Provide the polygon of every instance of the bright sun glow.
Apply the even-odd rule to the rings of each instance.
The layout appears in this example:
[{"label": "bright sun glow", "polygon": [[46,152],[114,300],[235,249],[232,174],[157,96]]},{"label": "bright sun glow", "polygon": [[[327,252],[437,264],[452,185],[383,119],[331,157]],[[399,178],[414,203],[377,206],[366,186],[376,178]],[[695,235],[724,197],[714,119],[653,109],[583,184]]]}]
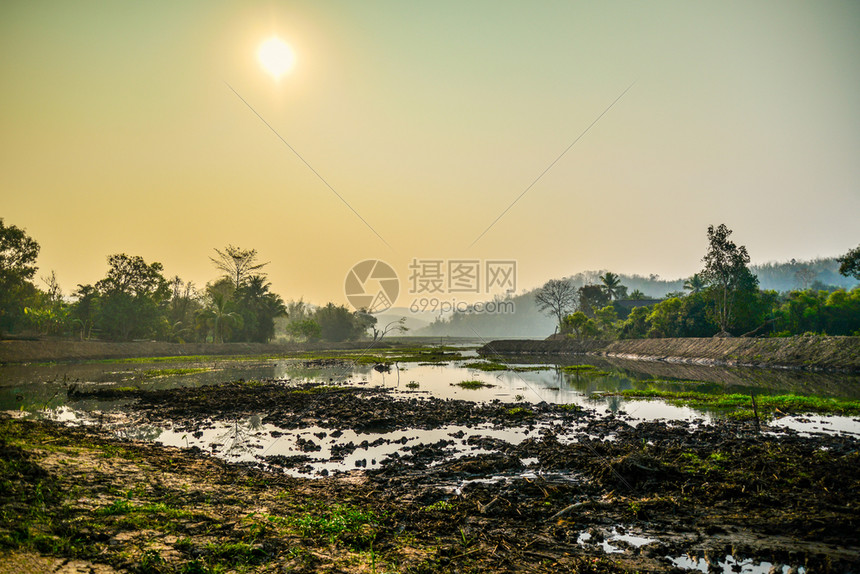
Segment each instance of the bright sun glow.
[{"label": "bright sun glow", "polygon": [[290,46],[277,37],[273,36],[261,44],[257,52],[258,58],[264,69],[277,80],[283,75],[291,70],[295,61],[295,56]]}]

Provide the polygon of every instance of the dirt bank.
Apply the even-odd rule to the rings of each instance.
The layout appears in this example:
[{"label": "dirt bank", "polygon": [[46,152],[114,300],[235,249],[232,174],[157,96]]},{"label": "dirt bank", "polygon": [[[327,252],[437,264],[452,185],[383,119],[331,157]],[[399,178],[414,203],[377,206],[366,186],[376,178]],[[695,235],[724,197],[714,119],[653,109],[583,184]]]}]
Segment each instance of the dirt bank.
[{"label": "dirt bank", "polygon": [[[305,343],[285,344],[237,343],[216,344],[151,342],[117,342],[50,340],[0,340],[0,364],[14,363],[91,360],[142,357],[186,356],[207,355],[275,355],[299,351],[312,351],[330,349],[348,349],[364,347],[370,343],[321,343],[309,344]],[[373,348],[384,348],[390,346],[387,342],[375,344]]]},{"label": "dirt bank", "polygon": [[572,355],[581,354],[642,360],[711,365],[736,366],[752,366],[852,372],[860,372],[860,337],[797,336],[786,338],[686,338],[640,339],[609,341],[563,339],[556,338],[544,341],[524,340],[504,340],[491,342],[479,349],[479,353],[488,356],[526,354]]}]

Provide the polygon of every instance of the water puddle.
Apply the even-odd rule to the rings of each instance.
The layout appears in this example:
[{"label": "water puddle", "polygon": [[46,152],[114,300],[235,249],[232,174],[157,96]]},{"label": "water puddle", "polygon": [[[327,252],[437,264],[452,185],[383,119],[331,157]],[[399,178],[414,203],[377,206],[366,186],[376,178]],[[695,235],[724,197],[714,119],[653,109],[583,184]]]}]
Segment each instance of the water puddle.
[{"label": "water puddle", "polygon": [[769,423],[771,427],[788,428],[797,432],[802,436],[808,436],[818,434],[845,434],[855,436],[860,436],[860,418],[856,417],[809,415],[782,417],[774,420]]},{"label": "water puddle", "polygon": [[526,428],[517,427],[500,429],[489,425],[475,425],[471,427],[451,425],[431,430],[413,429],[382,433],[368,433],[311,426],[295,430],[284,430],[270,424],[262,423],[262,416],[253,416],[233,423],[213,422],[206,428],[191,432],[175,428],[161,428],[150,425],[123,425],[114,432],[126,439],[149,440],[163,445],[184,448],[196,447],[204,452],[232,462],[261,462],[265,466],[296,476],[325,476],[357,469],[379,468],[386,459],[413,456],[416,449],[429,445],[439,450],[446,460],[494,452],[480,447],[478,438],[498,440],[517,445],[535,432]]},{"label": "water puddle", "polygon": [[[675,567],[683,570],[702,572],[706,574],[722,573],[729,574],[805,574],[806,570],[803,566],[780,564],[776,564],[766,561],[758,561],[748,558],[737,558],[730,554],[717,557],[709,556],[702,552],[678,556],[668,556],[664,557]],[[631,549],[638,549],[647,545],[660,542],[659,538],[636,532],[619,525],[605,532],[594,528],[579,533],[577,543],[582,546],[598,546],[607,554],[616,554],[625,552]]]},{"label": "water puddle", "polygon": [[621,543],[629,547],[637,548],[659,541],[655,538],[632,534],[623,528],[620,532],[618,527],[614,527],[612,530],[602,535],[597,535],[597,532],[581,532],[578,536],[577,543],[583,546],[598,544],[604,552],[608,554],[625,552],[625,549],[612,542]]},{"label": "water puddle", "polygon": [[725,555],[721,560],[710,560],[703,555],[687,555],[667,558],[674,566],[689,571],[698,571],[707,574],[723,573],[724,574],[806,574],[806,569],[802,566],[792,566],[780,564],[774,564],[766,561],[758,562],[751,559],[738,559],[731,555]]}]

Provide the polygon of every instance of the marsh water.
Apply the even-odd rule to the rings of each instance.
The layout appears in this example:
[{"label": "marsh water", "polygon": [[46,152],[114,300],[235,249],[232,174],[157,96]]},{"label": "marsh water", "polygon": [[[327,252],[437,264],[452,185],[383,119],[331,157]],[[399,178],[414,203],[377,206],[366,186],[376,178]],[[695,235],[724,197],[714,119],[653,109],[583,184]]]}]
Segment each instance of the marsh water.
[{"label": "marsh water", "polygon": [[[187,362],[170,361],[12,365],[0,366],[0,411],[16,411],[19,416],[54,419],[76,424],[105,424],[119,436],[183,447],[198,446],[211,454],[235,461],[255,461],[266,455],[303,456],[309,460],[299,473],[325,473],[372,467],[395,452],[457,437],[450,455],[475,454],[469,438],[489,437],[516,444],[542,429],[536,428],[447,427],[431,430],[408,429],[391,433],[364,433],[347,431],[333,438],[316,425],[285,431],[263,422],[266,412],[231,422],[211,422],[204,430],[190,434],[168,424],[155,425],[136,420],[129,400],[69,400],[69,388],[120,388],[161,389],[210,385],[239,379],[277,381],[289,386],[311,383],[383,390],[397,398],[429,397],[524,404],[545,402],[578,405],[600,416],[615,416],[635,425],[643,421],[672,420],[704,423],[721,414],[671,404],[661,400],[629,400],[605,393],[627,389],[653,388],[714,393],[777,394],[792,393],[844,398],[860,398],[860,376],[757,369],[729,369],[614,360],[578,361],[579,370],[564,370],[572,364],[570,358],[511,364],[512,370],[486,372],[473,366],[480,358],[469,349],[448,363],[393,362],[386,370],[349,361],[309,361],[298,359],[242,360],[217,358]],[[801,432],[860,434],[860,420],[849,416],[789,416],[773,420],[771,426],[785,426]],[[353,452],[333,459],[331,447],[344,443],[358,446]],[[577,428],[567,428],[562,440],[577,440]],[[457,384],[466,380],[484,383],[480,388],[463,388]],[[299,447],[309,440],[316,446],[310,453]]]},{"label": "marsh water", "polygon": [[[575,404],[599,417],[613,418],[634,426],[651,420],[682,421],[693,429],[724,414],[673,405],[661,400],[630,400],[606,393],[629,389],[691,390],[708,393],[793,394],[860,399],[860,376],[759,369],[734,369],[614,360],[555,358],[508,364],[513,370],[485,371],[473,365],[482,359],[469,349],[447,363],[393,362],[386,367],[347,360],[261,359],[242,360],[213,357],[204,360],[23,365],[0,366],[0,410],[17,412],[16,416],[52,419],[80,425],[97,425],[124,439],[148,441],[178,447],[197,447],[203,452],[234,462],[266,465],[274,458],[292,462],[270,468],[298,476],[314,477],[381,466],[383,461],[428,447],[444,452],[449,459],[492,452],[492,440],[514,445],[549,431],[561,442],[575,442],[590,434],[586,420],[559,428],[550,421],[499,426],[488,423],[464,425],[453,424],[431,429],[405,428],[383,432],[349,429],[334,430],[309,422],[300,428],[285,429],[266,422],[266,411],[233,420],[207,420],[190,430],[187,421],[148,421],[136,416],[133,399],[101,400],[74,397],[71,389],[131,388],[149,390],[207,386],[234,380],[258,380],[299,387],[310,384],[364,388],[407,400],[433,397],[479,402],[498,401],[525,407],[539,403]],[[786,427],[802,433],[848,434],[860,437],[860,418],[804,415],[780,417],[769,422],[771,428]],[[706,571],[717,566],[723,571],[768,572],[770,564],[737,561],[732,556],[710,563],[699,555],[672,557],[672,562],[681,569]],[[503,481],[538,475],[551,480],[579,480],[574,474],[553,476],[543,471],[535,459],[522,459],[523,470],[515,476],[502,475],[473,479],[457,479],[439,486],[457,495],[471,481]],[[599,542],[589,540],[589,534],[583,531],[579,545],[601,544],[606,553],[616,552],[618,541],[634,546],[651,542],[657,534],[615,531]],[[479,381],[485,385],[466,389],[458,384],[464,381]],[[598,437],[613,441],[612,435]]]}]

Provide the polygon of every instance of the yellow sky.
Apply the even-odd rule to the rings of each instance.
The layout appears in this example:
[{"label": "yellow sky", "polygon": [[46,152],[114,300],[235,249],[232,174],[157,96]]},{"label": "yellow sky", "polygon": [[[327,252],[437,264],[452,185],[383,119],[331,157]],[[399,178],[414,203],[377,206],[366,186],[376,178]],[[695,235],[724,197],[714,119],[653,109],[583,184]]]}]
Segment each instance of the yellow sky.
[{"label": "yellow sky", "polygon": [[[124,252],[164,263],[166,273],[203,284],[217,275],[208,257],[228,243],[259,250],[275,290],[286,298],[344,303],[343,280],[353,263],[374,257],[389,261],[405,281],[411,259],[516,259],[519,289],[587,269],[681,277],[699,270],[707,224],[725,222],[757,262],[842,254],[859,242],[860,200],[860,6],[855,2],[305,2],[37,2],[12,0],[0,6],[0,218],[25,229],[41,243],[40,275],[55,270],[65,291],[103,277],[108,254]],[[289,42],[297,57],[293,71],[275,82],[255,60],[259,44],[274,34]],[[468,247],[629,85],[636,83],[473,247]],[[231,90],[232,86],[391,246],[387,247]]]}]

